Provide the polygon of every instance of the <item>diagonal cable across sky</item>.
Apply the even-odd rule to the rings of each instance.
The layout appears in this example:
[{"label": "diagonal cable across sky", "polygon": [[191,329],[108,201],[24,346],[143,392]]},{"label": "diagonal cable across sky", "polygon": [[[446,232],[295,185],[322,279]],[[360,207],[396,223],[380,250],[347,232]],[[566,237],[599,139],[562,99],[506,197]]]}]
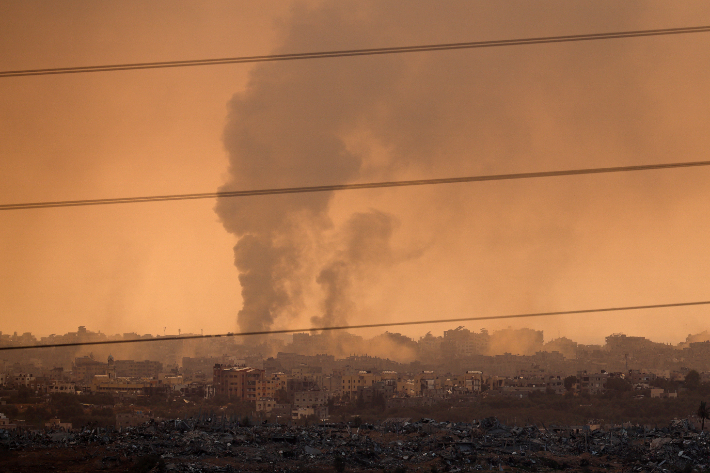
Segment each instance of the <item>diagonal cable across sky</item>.
[{"label": "diagonal cable across sky", "polygon": [[693,302],[681,302],[662,304],[613,307],[590,309],[502,315],[425,320],[421,320],[338,326],[314,327],[295,329],[284,329],[229,333],[223,334],[172,336],[153,338],[121,340],[109,340],[86,342],[75,342],[20,346],[8,346],[0,347],[0,351],[20,350],[46,348],[55,348],[100,345],[111,345],[133,343],[148,343],[172,341],[198,340],[228,337],[240,337],[311,332],[340,331],[344,330],[419,325],[428,325],[442,323],[469,322],[474,321],[526,318],[568,315],[577,315],[597,313],[614,312],[686,307],[710,305],[710,301],[695,301]]},{"label": "diagonal cable across sky", "polygon": [[168,68],[251,63],[334,58],[425,52],[457,50],[559,43],[673,35],[710,32],[710,26],[685,27],[587,34],[498,40],[391,47],[280,54],[187,60],[137,63],[112,64],[104,65],[0,71],[0,78],[11,77],[68,74]]},{"label": "diagonal cable across sky", "polygon": [[528,179],[560,177],[641,171],[664,170],[710,166],[710,161],[693,161],[687,162],[652,164],[628,166],[549,171],[490,175],[485,175],[430,179],[341,184],[337,184],[317,186],[259,189],[239,191],[225,191],[206,193],[180,194],[81,200],[32,202],[9,204],[0,204],[0,211],[66,207],[88,206],[118,204],[222,198],[250,197],[257,196],[308,193],[335,191],[417,186],[447,184]]}]

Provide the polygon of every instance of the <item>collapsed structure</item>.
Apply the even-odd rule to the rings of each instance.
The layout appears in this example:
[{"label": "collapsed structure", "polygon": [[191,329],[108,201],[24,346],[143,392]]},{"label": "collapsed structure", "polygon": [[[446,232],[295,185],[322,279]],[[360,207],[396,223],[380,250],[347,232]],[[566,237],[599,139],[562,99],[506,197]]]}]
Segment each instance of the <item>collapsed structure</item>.
[{"label": "collapsed structure", "polygon": [[83,465],[84,469],[71,471],[123,470],[134,465],[148,463],[157,470],[177,472],[280,471],[330,470],[337,462],[344,462],[350,471],[369,471],[401,468],[428,471],[463,471],[516,468],[532,471],[577,470],[596,468],[614,471],[675,471],[688,467],[706,469],[710,456],[710,434],[698,431],[688,420],[677,420],[662,429],[626,425],[570,427],[566,426],[536,426],[514,427],[503,425],[494,417],[466,423],[436,422],[430,419],[413,420],[400,418],[388,419],[376,425],[362,424],[358,422],[296,426],[269,424],[248,426],[236,419],[213,413],[189,419],[165,421],[150,420],[139,426],[120,429],[87,429],[73,433],[52,431],[0,430],[0,466],[23,472],[30,462],[35,469],[54,468],[62,469],[63,462]]}]

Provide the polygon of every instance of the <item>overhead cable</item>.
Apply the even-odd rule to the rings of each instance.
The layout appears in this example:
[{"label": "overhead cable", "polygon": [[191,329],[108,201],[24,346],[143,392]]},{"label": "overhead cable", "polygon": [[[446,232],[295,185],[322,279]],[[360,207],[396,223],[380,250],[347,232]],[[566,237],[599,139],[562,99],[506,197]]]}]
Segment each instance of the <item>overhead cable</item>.
[{"label": "overhead cable", "polygon": [[392,47],[312,52],[219,58],[119,64],[20,70],[0,71],[0,78],[5,77],[32,76],[133,70],[235,64],[347,57],[439,51],[542,44],[601,40],[710,32],[710,26],[672,28],[558,36],[499,40]]},{"label": "overhead cable", "polygon": [[87,346],[100,345],[109,345],[133,343],[147,343],[173,341],[196,340],[230,337],[239,337],[296,333],[334,331],[402,326],[439,324],[478,321],[570,315],[655,309],[710,305],[710,301],[691,302],[630,306],[549,312],[515,314],[509,315],[487,316],[440,319],[380,323],[338,326],[314,327],[295,329],[288,329],[268,330],[220,334],[175,336],[167,336],[155,338],[147,338],[128,340],[110,340],[87,342],[76,342],[21,346],[8,346],[0,347],[0,351]]},{"label": "overhead cable", "polygon": [[303,187],[276,188],[239,191],[224,191],[205,193],[165,195],[64,201],[52,201],[6,204],[0,204],[0,211],[63,207],[70,207],[117,204],[205,199],[307,193],[334,191],[399,187],[509,180],[526,179],[612,173],[710,166],[710,161],[693,161],[687,162],[598,168],[506,174],[430,179],[343,184]]}]

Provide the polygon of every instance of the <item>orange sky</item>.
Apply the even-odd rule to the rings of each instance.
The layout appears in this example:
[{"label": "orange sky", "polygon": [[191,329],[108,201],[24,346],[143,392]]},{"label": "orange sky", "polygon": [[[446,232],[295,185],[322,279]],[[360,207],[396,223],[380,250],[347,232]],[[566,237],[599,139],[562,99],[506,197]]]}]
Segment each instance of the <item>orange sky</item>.
[{"label": "orange sky", "polygon": [[[710,139],[710,33],[669,37],[262,65],[237,65],[0,79],[0,203],[216,191],[225,182],[236,188],[335,183],[340,178],[353,182],[705,160]],[[108,333],[234,332],[242,300],[233,248],[243,231],[271,234],[270,219],[288,218],[289,230],[279,233],[277,246],[297,249],[296,268],[283,280],[290,293],[289,304],[274,316],[274,327],[304,326],[325,313],[327,297],[320,273],[343,262],[341,318],[358,323],[707,300],[709,253],[706,242],[710,229],[708,169],[692,169],[605,176],[349,192],[325,197],[314,215],[290,211],[299,205],[280,197],[234,203],[217,215],[214,200],[0,212],[0,330],[49,334],[75,330],[79,324]],[[687,1],[680,10],[674,2],[446,2],[407,4],[400,2],[125,2],[121,3],[0,1],[0,70],[10,70],[452,42],[704,25],[710,24],[710,5]],[[709,327],[706,307],[649,312],[468,325],[470,329],[522,326],[545,330],[546,340],[561,334],[582,342],[602,342],[604,335],[619,331],[674,343]],[[372,240],[357,231],[357,217],[382,215],[389,231]],[[244,144],[247,133],[274,158],[267,160]],[[353,161],[344,164],[327,151],[332,141]],[[417,337],[428,329],[418,327],[403,332]]]}]

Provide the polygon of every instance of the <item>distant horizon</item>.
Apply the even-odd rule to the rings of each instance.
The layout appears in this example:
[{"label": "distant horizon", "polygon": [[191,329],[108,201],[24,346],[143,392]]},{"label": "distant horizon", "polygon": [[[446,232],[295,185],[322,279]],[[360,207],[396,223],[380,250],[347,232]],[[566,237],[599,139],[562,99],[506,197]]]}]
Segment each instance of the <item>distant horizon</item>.
[{"label": "distant horizon", "polygon": [[[88,333],[102,334],[110,338],[115,337],[122,337],[129,334],[134,334],[140,337],[150,336],[154,338],[167,337],[211,336],[218,335],[236,334],[240,332],[198,333],[191,332],[169,333],[160,334],[131,332],[115,333],[110,333],[99,330],[93,330],[88,326],[80,325],[77,329],[60,334],[55,333],[44,335],[31,332],[22,332],[17,331],[7,332],[0,330],[0,336],[20,336],[29,333],[39,341],[52,336],[61,337],[71,333],[77,333],[79,327],[85,327]],[[508,327],[488,330],[489,334],[509,329],[516,330],[528,330],[539,331],[543,333],[543,345],[561,339],[566,339],[583,346],[606,346],[606,337],[614,335],[624,335],[628,337],[642,337],[654,343],[661,343],[665,345],[677,346],[687,342],[688,337],[699,335],[708,332],[709,328],[695,333],[689,333],[686,338],[677,342],[657,341],[650,337],[622,332],[613,332],[608,334],[598,343],[583,343],[563,334],[558,335],[548,339],[544,330],[528,327]],[[441,335],[436,335],[433,330],[425,332],[415,338],[399,331],[387,330],[368,336],[359,334],[357,329],[353,330],[343,330],[343,332],[359,336],[366,340],[370,340],[386,333],[398,334],[409,338],[416,343],[428,333],[436,337],[443,337],[445,331],[452,330],[461,327],[477,334],[486,329],[472,330],[464,326],[459,325],[441,330]],[[293,334],[275,334],[268,337],[283,340],[288,344],[293,342]],[[247,340],[251,336],[233,336],[234,341]],[[319,334],[314,332],[302,331],[294,334],[302,333]]]}]

